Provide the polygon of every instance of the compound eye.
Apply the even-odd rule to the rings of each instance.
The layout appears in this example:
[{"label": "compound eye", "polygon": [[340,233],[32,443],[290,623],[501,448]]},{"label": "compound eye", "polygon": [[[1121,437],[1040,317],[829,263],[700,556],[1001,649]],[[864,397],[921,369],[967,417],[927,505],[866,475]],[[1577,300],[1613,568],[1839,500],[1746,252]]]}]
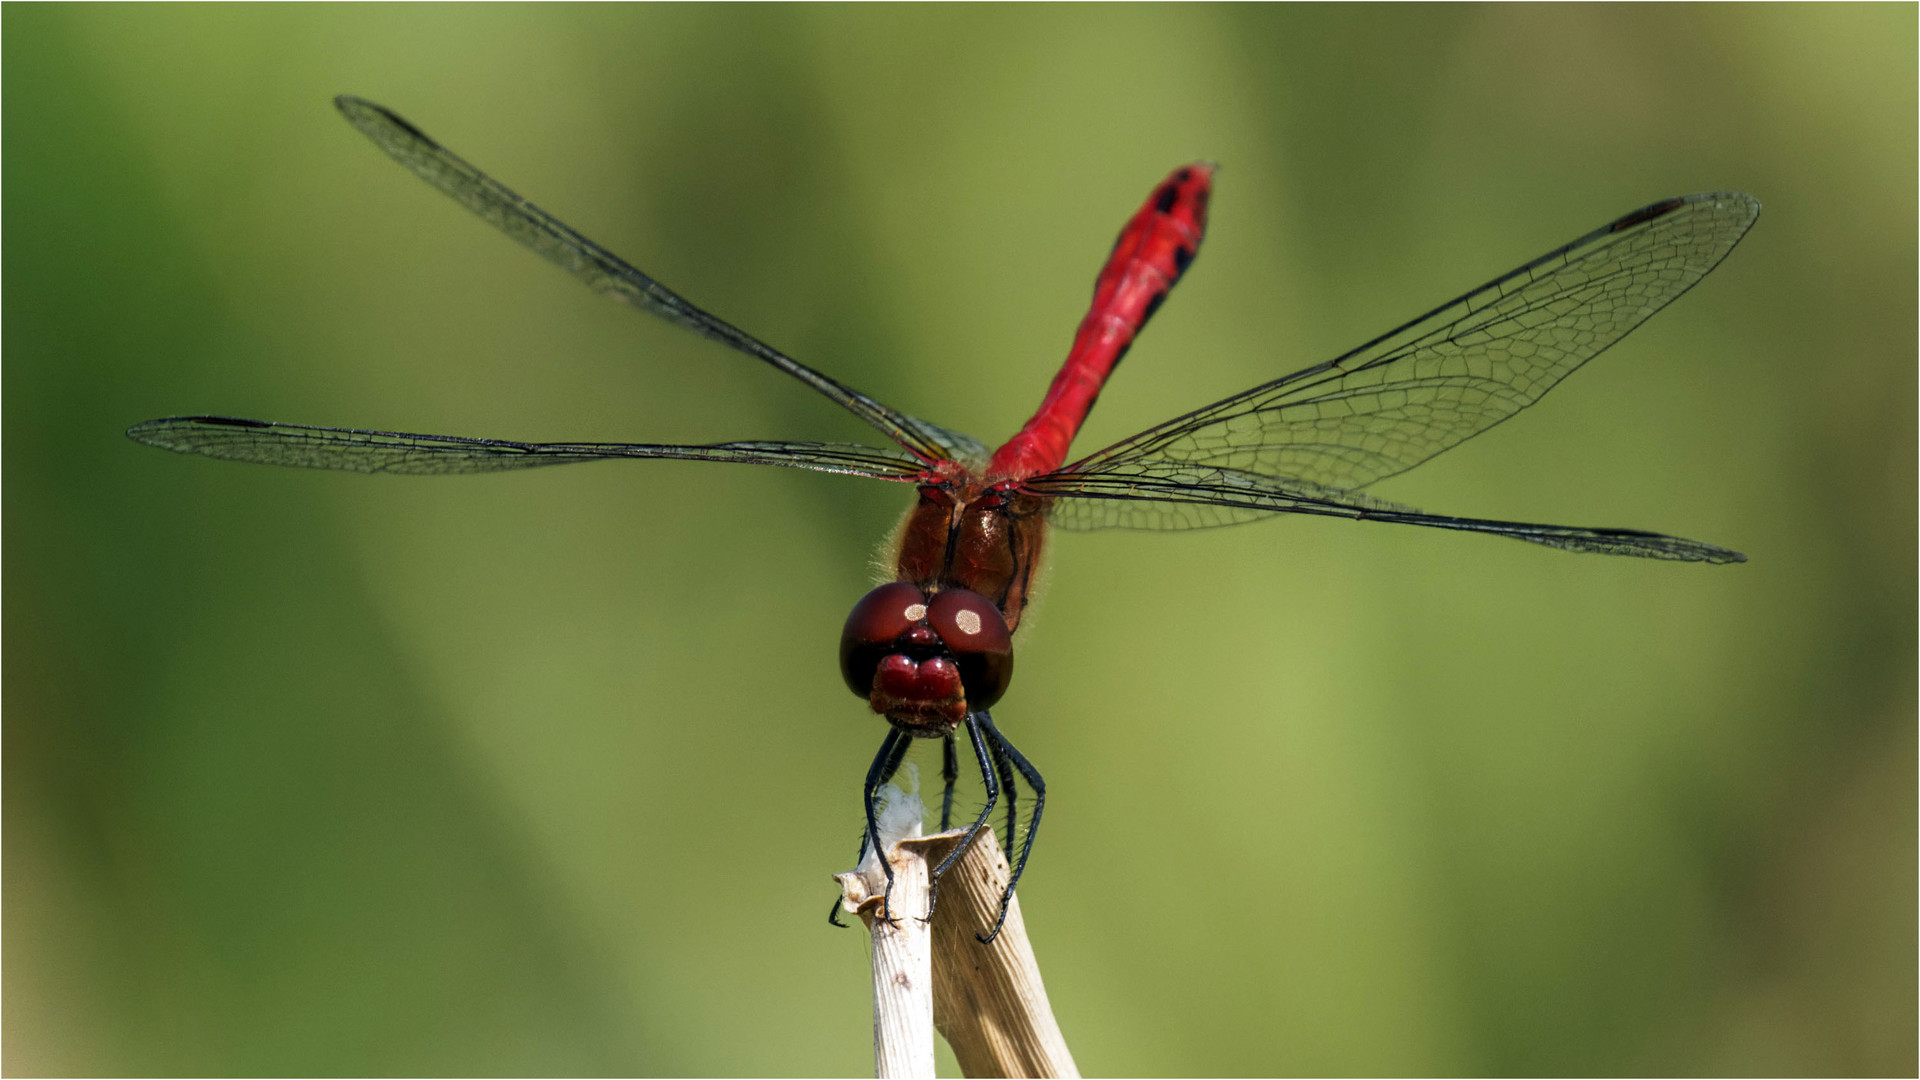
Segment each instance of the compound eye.
[{"label": "compound eye", "polygon": [[987,709],[1003,696],[1010,682],[1013,666],[1010,631],[996,606],[983,595],[958,588],[941,591],[928,602],[926,616],[929,624],[958,662],[969,709]]},{"label": "compound eye", "polygon": [[895,650],[894,643],[927,618],[928,603],[925,593],[909,582],[896,582],[875,588],[855,604],[845,624],[840,647],[841,672],[848,686],[858,696],[866,700],[872,692],[874,675],[882,658]]}]

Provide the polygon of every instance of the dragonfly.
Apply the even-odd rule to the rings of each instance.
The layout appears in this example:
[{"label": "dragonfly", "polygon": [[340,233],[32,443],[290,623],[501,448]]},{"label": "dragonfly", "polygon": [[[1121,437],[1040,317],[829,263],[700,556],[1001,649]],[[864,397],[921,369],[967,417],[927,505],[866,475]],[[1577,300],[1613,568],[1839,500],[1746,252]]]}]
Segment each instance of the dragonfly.
[{"label": "dragonfly", "polygon": [[[864,830],[857,859],[881,850],[875,803],[916,740],[942,740],[942,831],[951,827],[962,731],[985,788],[984,805],[932,876],[931,916],[939,881],[1004,802],[1009,846],[1019,824],[1019,783],[1030,791],[1024,834],[992,928],[976,937],[989,943],[999,934],[1036,838],[1047,795],[1044,777],[997,727],[990,711],[1010,688],[1014,643],[1050,527],[1183,530],[1296,514],[1484,533],[1566,551],[1717,564],[1745,562],[1739,551],[1640,529],[1536,524],[1433,514],[1368,494],[1367,487],[1412,468],[1517,414],[1701,280],[1725,258],[1758,218],[1759,201],[1741,192],[1714,192],[1663,199],[1618,218],[1343,354],[1194,409],[1071,462],[1069,446],[1112,372],[1200,250],[1215,168],[1204,161],[1174,169],[1126,223],[1096,279],[1092,303],[1036,413],[998,449],[879,402],[710,314],[462,159],[391,110],[354,96],[334,100],[349,122],[391,158],[493,226],[598,291],[778,369],[868,423],[892,445],[757,440],[697,444],[533,442],[317,426],[204,414],[149,420],[127,429],[133,441],[179,453],[271,465],[405,475],[472,474],[614,459],[670,459],[786,467],[910,485],[916,497],[890,542],[892,577],[856,602],[841,632],[839,670],[848,688],[889,726],[863,781]],[[889,892],[894,869],[881,857]]]}]

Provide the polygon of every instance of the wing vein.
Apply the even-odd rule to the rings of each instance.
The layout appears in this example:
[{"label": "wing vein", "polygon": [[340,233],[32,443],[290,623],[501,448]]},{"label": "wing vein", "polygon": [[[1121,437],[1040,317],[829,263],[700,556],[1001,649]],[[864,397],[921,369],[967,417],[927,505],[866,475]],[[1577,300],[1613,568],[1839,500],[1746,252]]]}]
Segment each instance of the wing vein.
[{"label": "wing vein", "polygon": [[162,449],[226,460],[309,468],[406,475],[474,474],[623,458],[695,460],[778,466],[896,481],[910,481],[921,473],[921,463],[904,453],[851,444],[769,441],[743,441],[696,445],[570,442],[540,443],[289,424],[216,416],[192,416],[145,421],[128,429],[130,439]]}]

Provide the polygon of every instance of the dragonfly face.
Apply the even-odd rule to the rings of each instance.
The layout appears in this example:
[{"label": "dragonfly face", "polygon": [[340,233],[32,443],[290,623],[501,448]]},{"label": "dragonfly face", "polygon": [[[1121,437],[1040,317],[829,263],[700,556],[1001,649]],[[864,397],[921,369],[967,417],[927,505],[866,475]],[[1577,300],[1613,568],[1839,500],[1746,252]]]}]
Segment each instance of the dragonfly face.
[{"label": "dragonfly face", "polygon": [[1014,668],[1010,632],[996,607],[986,597],[967,589],[950,587],[929,592],[909,582],[894,582],[872,590],[856,604],[845,623],[840,650],[841,672],[849,687],[902,732],[921,738],[948,738],[970,713],[992,707],[1006,691]]},{"label": "dragonfly face", "polygon": [[963,728],[986,790],[986,806],[933,877],[933,886],[1001,804],[1010,842],[1017,826],[1016,777],[1030,794],[1027,828],[999,911],[1002,921],[1031,851],[1047,793],[1042,776],[997,728],[988,709],[1006,692],[1012,673],[1011,637],[1029,600],[1049,521],[1067,528],[1199,529],[1291,513],[1485,533],[1569,551],[1712,563],[1744,562],[1745,555],[1707,543],[1635,529],[1534,524],[1430,514],[1370,495],[1368,485],[1408,470],[1513,416],[1699,281],[1735,247],[1759,214],[1758,201],[1734,191],[1669,198],[1619,218],[1344,354],[1196,409],[1069,463],[1069,445],[1109,375],[1196,256],[1205,232],[1213,168],[1202,162],[1177,169],[1156,187],[1123,229],[1095,283],[1093,302],[1038,412],[999,450],[876,401],[706,312],[477,169],[390,111],[357,97],[335,99],[349,121],[403,167],[594,289],[776,368],[858,416],[894,446],[763,440],[703,444],[539,443],[300,425],[204,415],[148,420],[127,429],[135,441],[176,452],[265,464],[413,475],[477,473],[610,459],[676,459],[787,467],[913,485],[919,494],[895,535],[894,581],[867,594],[850,613],[841,638],[841,675],[891,726],[862,786],[867,821],[861,852],[877,840],[875,793],[897,771],[913,738],[943,738],[941,829],[949,826],[957,771],[956,734]]}]

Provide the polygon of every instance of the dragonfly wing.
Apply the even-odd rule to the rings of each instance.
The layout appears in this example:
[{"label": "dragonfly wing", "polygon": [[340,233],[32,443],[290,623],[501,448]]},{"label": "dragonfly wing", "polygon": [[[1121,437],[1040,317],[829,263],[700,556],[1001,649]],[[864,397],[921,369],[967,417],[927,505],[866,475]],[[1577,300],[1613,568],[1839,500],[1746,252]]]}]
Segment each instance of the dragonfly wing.
[{"label": "dragonfly wing", "polygon": [[1025,482],[1025,489],[1054,498],[1048,515],[1055,524],[1073,531],[1117,527],[1178,530],[1236,524],[1287,513],[1400,523],[1499,535],[1569,551],[1715,563],[1745,562],[1743,554],[1703,542],[1639,530],[1534,524],[1434,515],[1358,492],[1339,490],[1306,481],[1268,477],[1242,471],[1163,460],[1148,460],[1086,476],[1058,473]]},{"label": "dragonfly wing", "polygon": [[591,461],[631,458],[698,460],[781,466],[896,481],[912,481],[924,467],[915,459],[899,452],[851,444],[796,442],[735,442],[707,445],[595,443],[537,443],[299,425],[217,416],[197,416],[153,420],[134,425],[126,432],[134,441],[171,451],[245,462],[369,473],[432,475],[483,473]]},{"label": "dragonfly wing", "polygon": [[1060,474],[1101,475],[1133,462],[1167,460],[1305,481],[1350,492],[1413,467],[1512,416],[1695,284],[1730,252],[1757,218],[1759,202],[1741,193],[1711,193],[1669,199],[1633,212],[1339,357],[1267,383],[1140,433],[1063,468]]},{"label": "dragonfly wing", "polygon": [[765,362],[808,385],[925,460],[944,458],[985,461],[990,451],[975,440],[893,409],[786,355],[694,305],[451,152],[392,111],[360,98],[342,95],[334,103],[349,121],[396,161],[504,233],[602,293]]}]

